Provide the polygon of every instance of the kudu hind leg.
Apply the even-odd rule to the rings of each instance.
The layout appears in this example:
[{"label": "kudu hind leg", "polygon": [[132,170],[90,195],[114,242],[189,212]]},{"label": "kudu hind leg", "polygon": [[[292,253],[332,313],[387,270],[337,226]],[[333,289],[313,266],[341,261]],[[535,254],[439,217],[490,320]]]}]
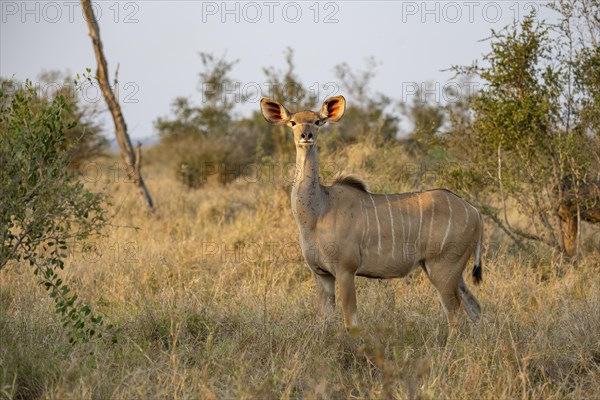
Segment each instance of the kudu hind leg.
[{"label": "kudu hind leg", "polygon": [[431,265],[425,263],[427,273],[430,280],[438,292],[439,297],[446,314],[448,321],[451,330],[457,326],[459,322],[460,309],[461,303],[461,297],[459,287],[459,279],[462,275],[450,274],[446,272],[450,269],[446,266],[438,264]]}]

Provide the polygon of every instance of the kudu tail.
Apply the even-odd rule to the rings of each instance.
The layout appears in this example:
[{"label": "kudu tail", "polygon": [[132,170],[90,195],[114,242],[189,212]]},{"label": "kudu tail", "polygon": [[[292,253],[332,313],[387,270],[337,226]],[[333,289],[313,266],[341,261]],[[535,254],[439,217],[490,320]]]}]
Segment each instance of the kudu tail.
[{"label": "kudu tail", "polygon": [[480,222],[479,225],[480,234],[478,242],[476,246],[475,255],[475,264],[473,268],[472,275],[475,284],[481,283],[482,279],[482,259],[481,255],[482,251],[483,233],[483,223],[482,218],[480,213],[478,213]]}]

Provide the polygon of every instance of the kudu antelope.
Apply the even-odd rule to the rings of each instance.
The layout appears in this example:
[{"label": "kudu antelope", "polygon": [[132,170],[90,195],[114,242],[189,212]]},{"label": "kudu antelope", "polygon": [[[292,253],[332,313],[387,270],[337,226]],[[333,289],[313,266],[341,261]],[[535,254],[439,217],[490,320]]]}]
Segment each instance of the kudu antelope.
[{"label": "kudu antelope", "polygon": [[562,194],[562,202],[559,198],[558,184],[554,189],[554,193],[555,201],[560,202],[557,210],[561,225],[563,245],[564,250],[569,256],[573,256],[577,253],[578,243],[578,203],[579,205],[579,216],[581,221],[585,221],[591,223],[600,223],[600,181],[590,181],[581,184],[577,187],[571,178],[568,176],[563,178],[560,187]]},{"label": "kudu antelope", "polygon": [[420,265],[437,290],[451,326],[456,323],[461,302],[471,320],[477,321],[480,314],[480,305],[465,284],[462,274],[470,257],[474,254],[475,264],[472,274],[476,283],[482,280],[481,256],[482,234],[482,220],[478,210],[450,191],[439,189],[424,192],[381,195],[370,193],[363,182],[351,176],[340,177],[330,186],[322,186],[319,181],[317,142],[319,128],[327,122],[338,122],[345,113],[345,99],[339,95],[325,101],[319,112],[307,111],[291,113],[279,102],[264,97],[261,101],[262,114],[270,124],[286,125],[292,129],[296,150],[296,175],[291,194],[292,210],[299,229],[302,253],[316,280],[317,291],[324,311],[331,317],[335,304],[335,281],[339,286],[345,326],[350,331],[357,326],[356,308],[355,276],[374,278],[392,278],[405,276]]}]

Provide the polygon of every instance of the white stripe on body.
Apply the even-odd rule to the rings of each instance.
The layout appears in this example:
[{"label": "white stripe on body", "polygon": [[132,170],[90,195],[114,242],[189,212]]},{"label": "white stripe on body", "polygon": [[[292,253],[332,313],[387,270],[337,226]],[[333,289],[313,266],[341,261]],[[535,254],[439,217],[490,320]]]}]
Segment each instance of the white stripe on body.
[{"label": "white stripe on body", "polygon": [[394,221],[391,206],[389,199],[387,195],[385,195],[386,201],[387,201],[390,218],[390,222],[392,237],[392,256],[395,261],[395,232]]},{"label": "white stripe on body", "polygon": [[381,254],[381,240],[380,223],[378,215],[377,207],[376,207],[372,194],[369,193],[369,196],[373,205],[375,213],[377,225],[378,235],[378,255]]},{"label": "white stripe on body", "polygon": [[440,253],[442,252],[449,233],[451,228],[452,220],[452,211],[450,199],[448,195],[449,194],[445,192],[446,197],[449,209],[448,222],[448,223],[442,243],[440,249]]},{"label": "white stripe on body", "polygon": [[432,207],[432,211],[430,223],[429,232],[427,242],[426,249],[428,248],[431,240],[432,235],[433,225],[435,213],[434,199],[432,194],[429,192],[431,200]]}]

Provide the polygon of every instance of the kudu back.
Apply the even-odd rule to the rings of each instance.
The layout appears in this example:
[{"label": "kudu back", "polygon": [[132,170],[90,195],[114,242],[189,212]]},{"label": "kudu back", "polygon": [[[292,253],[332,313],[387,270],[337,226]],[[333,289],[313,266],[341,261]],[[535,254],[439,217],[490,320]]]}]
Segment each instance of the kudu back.
[{"label": "kudu back", "polygon": [[340,121],[345,111],[345,98],[339,95],[326,100],[319,112],[307,111],[291,113],[279,102],[264,97],[261,101],[261,110],[264,117],[271,124],[286,125],[292,129],[296,150],[296,175],[291,196],[292,210],[300,232],[300,243],[305,261],[313,273],[322,308],[331,317],[335,306],[335,283],[338,282],[345,327],[350,330],[357,326],[355,276],[386,279],[405,276],[416,268],[422,267],[439,294],[450,324],[456,324],[461,303],[472,321],[478,321],[481,307],[464,282],[463,272],[471,256],[476,260],[472,273],[475,283],[482,281],[481,252],[483,229],[481,214],[475,207],[450,191],[439,189],[416,193],[372,194],[360,179],[350,176],[340,177],[330,186],[324,186],[319,183],[317,143],[319,128],[326,123]]}]

